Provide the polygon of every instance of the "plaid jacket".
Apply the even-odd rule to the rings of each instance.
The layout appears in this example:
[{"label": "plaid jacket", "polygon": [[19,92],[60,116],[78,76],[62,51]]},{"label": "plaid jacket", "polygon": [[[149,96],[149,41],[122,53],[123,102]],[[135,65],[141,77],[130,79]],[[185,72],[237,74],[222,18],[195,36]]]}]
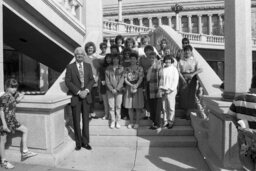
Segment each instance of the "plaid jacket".
[{"label": "plaid jacket", "polygon": [[152,70],[150,75],[150,79],[148,83],[149,83],[149,97],[150,99],[157,98],[161,98],[162,96],[162,92],[159,88],[160,85],[163,85],[163,75],[162,64],[160,60],[157,60],[155,64],[152,66]]}]

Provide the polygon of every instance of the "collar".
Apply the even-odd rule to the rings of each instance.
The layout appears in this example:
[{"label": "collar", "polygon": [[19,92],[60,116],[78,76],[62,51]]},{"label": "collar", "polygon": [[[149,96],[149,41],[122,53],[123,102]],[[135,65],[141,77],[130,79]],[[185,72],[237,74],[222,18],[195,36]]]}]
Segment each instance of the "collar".
[{"label": "collar", "polygon": [[[76,62],[76,66],[79,68],[80,63]],[[81,62],[82,68],[83,66],[83,62]]]}]

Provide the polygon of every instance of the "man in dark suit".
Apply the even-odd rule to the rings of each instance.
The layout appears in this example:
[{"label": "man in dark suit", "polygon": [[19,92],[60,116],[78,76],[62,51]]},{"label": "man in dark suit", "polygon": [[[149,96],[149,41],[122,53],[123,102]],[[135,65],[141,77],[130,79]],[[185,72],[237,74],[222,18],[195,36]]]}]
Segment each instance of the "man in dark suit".
[{"label": "man in dark suit", "polygon": [[[89,108],[90,104],[92,101],[90,91],[92,87],[95,82],[93,77],[91,65],[87,63],[84,62],[85,54],[85,53],[81,47],[79,47],[75,49],[74,54],[76,60],[77,61],[73,63],[68,65],[66,70],[65,83],[69,90],[69,92],[72,96],[71,100],[71,104],[73,120],[74,129],[76,145],[76,150],[80,150],[82,146],[86,149],[90,150],[92,149],[90,145],[89,144]],[[82,123],[83,125],[82,132],[81,134],[80,121],[80,114],[82,111]]]}]

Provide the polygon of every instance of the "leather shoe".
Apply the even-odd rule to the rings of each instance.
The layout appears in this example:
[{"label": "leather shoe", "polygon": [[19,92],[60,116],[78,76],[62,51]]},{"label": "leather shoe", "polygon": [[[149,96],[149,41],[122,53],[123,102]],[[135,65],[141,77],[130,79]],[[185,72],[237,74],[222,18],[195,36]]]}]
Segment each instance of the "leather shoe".
[{"label": "leather shoe", "polygon": [[77,151],[79,151],[81,148],[81,146],[76,146],[75,149]]},{"label": "leather shoe", "polygon": [[82,147],[88,150],[92,150],[92,147],[88,144],[83,144]]},{"label": "leather shoe", "polygon": [[155,130],[159,128],[161,127],[154,125],[152,126],[148,129]]}]

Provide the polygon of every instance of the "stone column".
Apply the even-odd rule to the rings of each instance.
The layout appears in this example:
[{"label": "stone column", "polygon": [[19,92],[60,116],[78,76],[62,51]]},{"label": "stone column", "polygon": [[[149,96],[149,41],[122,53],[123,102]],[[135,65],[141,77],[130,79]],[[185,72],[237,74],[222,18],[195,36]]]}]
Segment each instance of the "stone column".
[{"label": "stone column", "polygon": [[176,31],[180,31],[180,18],[179,13],[176,13]]},{"label": "stone column", "polygon": [[212,35],[212,14],[209,14],[208,17],[208,25],[209,31],[209,35]]},{"label": "stone column", "polygon": [[49,87],[48,76],[48,67],[40,63],[39,65],[40,69],[40,78],[39,83],[40,91],[45,91],[45,92],[47,91]]},{"label": "stone column", "polygon": [[192,15],[188,15],[187,18],[188,16],[188,29],[189,31],[187,32],[192,33],[192,20],[191,22]]},{"label": "stone column", "polygon": [[247,92],[250,86],[252,75],[252,51],[251,20],[251,0],[233,0],[229,1],[225,1],[225,18],[229,19],[225,21],[225,68],[224,91],[223,98],[231,99],[238,94],[242,93]]},{"label": "stone column", "polygon": [[[83,47],[84,46],[86,42],[91,41],[95,43],[96,47],[99,47],[99,44],[102,42],[103,38],[103,25],[102,27],[103,21],[103,15],[102,0],[88,0],[83,2],[85,3],[83,6],[83,15],[85,23],[86,33],[86,34],[85,38]],[[100,50],[101,49],[97,48],[97,52],[100,52]],[[98,5],[95,5],[96,4]]]},{"label": "stone column", "polygon": [[172,26],[172,16],[169,16],[168,19],[169,26],[173,27]]},{"label": "stone column", "polygon": [[220,35],[223,35],[223,23],[222,14],[217,15],[219,16],[219,31]]},{"label": "stone column", "polygon": [[141,18],[138,18],[139,22],[139,26],[143,26],[143,18],[139,17]]},{"label": "stone column", "polygon": [[2,5],[3,0],[0,0],[0,93],[3,92],[4,92],[4,75],[3,60],[3,3]]},{"label": "stone column", "polygon": [[201,34],[202,34],[202,21],[201,18],[202,20],[202,15],[198,15],[198,33]]},{"label": "stone column", "polygon": [[122,0],[118,0],[118,21],[121,22],[122,22]]},{"label": "stone column", "polygon": [[158,26],[162,25],[162,17],[157,17],[158,19]]},{"label": "stone column", "polygon": [[152,17],[150,17],[148,18],[149,22],[149,27],[152,28],[152,24],[153,26],[152,21]]}]

